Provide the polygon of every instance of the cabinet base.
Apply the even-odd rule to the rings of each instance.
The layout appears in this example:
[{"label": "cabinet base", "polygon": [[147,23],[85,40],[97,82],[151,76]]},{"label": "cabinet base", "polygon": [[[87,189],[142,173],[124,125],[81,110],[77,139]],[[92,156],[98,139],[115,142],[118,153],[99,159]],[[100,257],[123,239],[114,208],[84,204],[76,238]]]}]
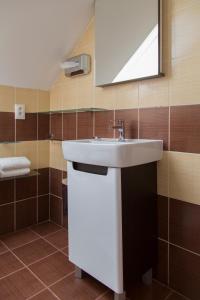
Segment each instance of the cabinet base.
[{"label": "cabinet base", "polygon": [[83,277],[83,273],[82,269],[81,269],[77,266],[75,266],[75,278],[80,279],[84,278]]}]

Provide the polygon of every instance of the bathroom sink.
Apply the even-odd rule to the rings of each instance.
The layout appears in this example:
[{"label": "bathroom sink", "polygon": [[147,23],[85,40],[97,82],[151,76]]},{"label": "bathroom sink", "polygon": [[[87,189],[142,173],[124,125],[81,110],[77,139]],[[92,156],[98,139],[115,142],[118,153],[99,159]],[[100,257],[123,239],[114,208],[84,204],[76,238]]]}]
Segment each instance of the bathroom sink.
[{"label": "bathroom sink", "polygon": [[137,139],[127,139],[123,141],[119,141],[118,139],[112,139],[103,138],[99,139],[93,139],[73,140],[63,141],[62,146],[65,160],[88,164],[104,166],[110,167],[121,168],[139,165],[148,163],[162,159],[163,145],[163,141],[159,140]]}]

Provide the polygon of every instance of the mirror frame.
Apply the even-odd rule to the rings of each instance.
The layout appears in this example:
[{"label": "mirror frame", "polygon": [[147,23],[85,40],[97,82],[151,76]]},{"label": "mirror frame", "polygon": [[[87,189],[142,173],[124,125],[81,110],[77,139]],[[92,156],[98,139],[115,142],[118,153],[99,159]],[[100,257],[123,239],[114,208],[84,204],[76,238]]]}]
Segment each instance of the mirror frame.
[{"label": "mirror frame", "polygon": [[[96,66],[96,62],[95,65],[95,86],[98,87],[103,87],[117,85],[125,83],[140,81],[158,78],[164,77],[165,75],[165,73],[163,71],[163,0],[157,0],[158,2],[158,74],[156,75],[149,76],[132,79],[122,81],[113,83],[103,84],[98,85],[96,82],[96,71],[97,73]],[[95,37],[96,35],[96,28],[95,30]],[[96,47],[96,40],[95,42],[95,49]],[[96,6],[96,0],[95,1],[95,8]],[[140,0],[135,0],[138,1]],[[95,25],[96,27],[96,22]],[[96,55],[96,50],[95,53]]]}]

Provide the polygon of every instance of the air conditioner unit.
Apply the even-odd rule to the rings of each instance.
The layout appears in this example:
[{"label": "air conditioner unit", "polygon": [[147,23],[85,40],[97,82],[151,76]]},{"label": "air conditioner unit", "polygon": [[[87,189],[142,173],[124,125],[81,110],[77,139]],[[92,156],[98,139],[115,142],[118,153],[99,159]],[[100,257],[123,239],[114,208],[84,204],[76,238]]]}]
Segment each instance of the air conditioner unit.
[{"label": "air conditioner unit", "polygon": [[68,59],[64,62],[61,64],[61,68],[64,70],[65,74],[65,76],[70,77],[76,76],[79,75],[84,75],[88,74],[91,70],[91,59],[90,55],[86,54],[82,54]]}]

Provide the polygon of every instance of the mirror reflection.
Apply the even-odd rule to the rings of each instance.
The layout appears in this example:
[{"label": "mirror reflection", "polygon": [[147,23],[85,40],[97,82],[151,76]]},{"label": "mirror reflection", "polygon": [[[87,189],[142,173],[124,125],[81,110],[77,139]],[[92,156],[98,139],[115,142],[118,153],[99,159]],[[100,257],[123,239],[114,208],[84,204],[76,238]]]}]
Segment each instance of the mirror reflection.
[{"label": "mirror reflection", "polygon": [[95,47],[96,63],[96,85],[100,86],[118,83],[126,81],[133,80],[156,77],[162,74],[160,32],[161,34],[161,1],[157,0],[96,0],[95,9],[95,29],[96,43]]}]

